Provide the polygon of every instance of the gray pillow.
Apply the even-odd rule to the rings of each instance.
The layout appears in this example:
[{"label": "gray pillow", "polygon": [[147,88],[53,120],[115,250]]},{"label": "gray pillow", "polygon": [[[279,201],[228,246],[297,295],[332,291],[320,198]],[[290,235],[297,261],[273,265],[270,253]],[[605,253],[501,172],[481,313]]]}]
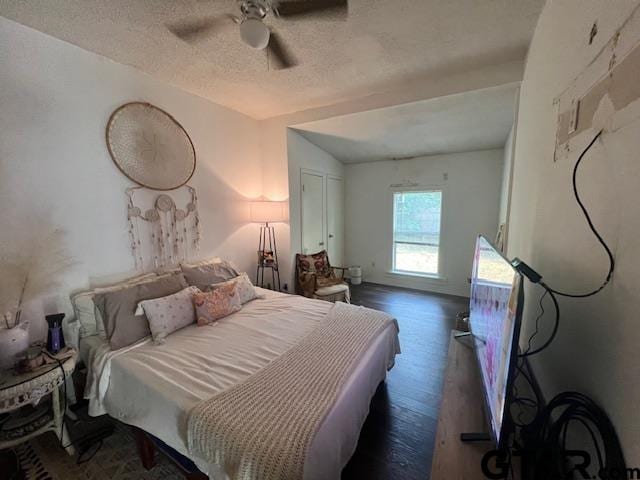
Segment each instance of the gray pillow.
[{"label": "gray pillow", "polygon": [[224,261],[214,261],[212,262],[205,262],[198,264],[191,265],[185,264],[181,265],[181,269],[187,282],[191,286],[195,286],[204,291],[211,285],[229,280],[238,276],[239,272],[228,262]]},{"label": "gray pillow", "polygon": [[148,321],[145,315],[135,316],[135,311],[140,301],[167,296],[177,292],[187,287],[186,282],[182,274],[178,274],[111,292],[98,293],[94,297],[94,302],[101,314],[107,336],[112,350],[122,348],[150,335],[150,331]]}]

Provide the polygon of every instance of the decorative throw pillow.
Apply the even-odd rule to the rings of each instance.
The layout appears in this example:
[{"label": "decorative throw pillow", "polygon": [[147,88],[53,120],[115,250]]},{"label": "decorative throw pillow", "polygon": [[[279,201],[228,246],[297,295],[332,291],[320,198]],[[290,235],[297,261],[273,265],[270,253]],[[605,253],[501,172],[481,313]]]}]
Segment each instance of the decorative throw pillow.
[{"label": "decorative throw pillow", "polygon": [[196,312],[196,317],[198,326],[202,326],[210,324],[219,319],[238,311],[242,308],[239,295],[234,284],[229,284],[208,292],[195,293],[192,297]]},{"label": "decorative throw pillow", "polygon": [[159,344],[163,343],[165,338],[173,332],[189,325],[195,322],[195,312],[192,298],[193,294],[200,292],[197,287],[191,286],[169,296],[142,301],[138,305],[143,311],[147,318],[152,337],[155,343]]},{"label": "decorative throw pillow", "polygon": [[210,261],[206,261],[195,264],[182,264],[181,269],[188,284],[192,286],[196,286],[203,291],[210,285],[226,281],[236,277],[240,274],[229,262],[216,258]]},{"label": "decorative throw pillow", "polygon": [[150,335],[150,331],[148,321],[145,315],[135,316],[137,304],[144,300],[162,297],[178,292],[188,286],[181,274],[161,278],[115,291],[102,293],[94,295],[94,302],[101,314],[107,336],[112,350],[122,348]]},{"label": "decorative throw pillow", "polygon": [[310,273],[315,273],[319,276],[329,276],[331,272],[328,256],[326,250],[314,254],[302,255],[302,254],[298,256],[299,267],[304,271]]},{"label": "decorative throw pillow", "polygon": [[258,294],[246,273],[242,273],[237,277],[227,281],[211,285],[208,289],[212,291],[231,284],[236,286],[236,290],[240,298],[241,305],[257,298],[264,298],[264,295]]}]

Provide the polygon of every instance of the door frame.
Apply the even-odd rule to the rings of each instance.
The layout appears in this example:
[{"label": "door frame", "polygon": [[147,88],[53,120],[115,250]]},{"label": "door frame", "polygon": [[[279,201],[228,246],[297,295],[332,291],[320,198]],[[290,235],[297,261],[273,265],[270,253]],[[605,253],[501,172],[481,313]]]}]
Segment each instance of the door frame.
[{"label": "door frame", "polygon": [[340,181],[342,182],[343,197],[342,228],[342,263],[344,263],[345,251],[346,244],[345,239],[346,224],[345,221],[345,195],[346,197],[345,184],[346,186],[345,178],[338,175],[332,174],[326,174],[325,178],[326,208],[326,238],[325,242],[328,252],[329,246],[329,230],[328,217],[329,213],[328,204],[328,182],[330,179]]},{"label": "door frame", "polygon": [[303,175],[308,174],[321,177],[322,181],[322,223],[323,221],[322,230],[322,240],[324,244],[323,247],[326,247],[327,237],[327,233],[326,229],[327,221],[326,200],[327,196],[326,185],[326,180],[327,174],[320,171],[301,167],[299,176],[300,194],[300,251],[304,252],[304,235],[303,231],[304,221],[303,194],[304,194],[303,187]]}]

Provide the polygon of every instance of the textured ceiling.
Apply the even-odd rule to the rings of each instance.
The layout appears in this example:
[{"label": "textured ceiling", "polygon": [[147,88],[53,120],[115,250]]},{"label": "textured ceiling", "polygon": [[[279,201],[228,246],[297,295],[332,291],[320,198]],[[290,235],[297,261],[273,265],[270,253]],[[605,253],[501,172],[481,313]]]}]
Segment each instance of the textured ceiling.
[{"label": "textured ceiling", "polygon": [[470,92],[343,116],[297,125],[292,127],[306,138],[344,163],[358,163],[397,158],[499,148],[504,146],[514,119],[514,108],[517,86],[511,85]]},{"label": "textured ceiling", "polygon": [[266,21],[279,32],[300,62],[300,66],[284,71],[269,70],[265,54],[251,49],[240,42],[237,28],[232,22],[196,46],[179,41],[164,26],[186,18],[199,19],[214,15],[237,12],[237,0],[0,0],[0,15],[128,65],[134,66],[169,83],[256,118],[264,118],[354,99],[399,88],[405,82],[523,59],[544,0],[350,0],[348,20],[283,20],[271,18]]}]

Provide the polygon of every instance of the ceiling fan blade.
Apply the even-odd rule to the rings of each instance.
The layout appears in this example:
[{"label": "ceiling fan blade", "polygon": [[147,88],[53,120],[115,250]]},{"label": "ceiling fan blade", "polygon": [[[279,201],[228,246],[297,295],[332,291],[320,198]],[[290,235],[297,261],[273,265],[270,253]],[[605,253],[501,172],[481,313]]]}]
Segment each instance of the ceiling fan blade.
[{"label": "ceiling fan blade", "polygon": [[267,48],[268,59],[270,63],[273,61],[273,67],[278,70],[290,68],[295,66],[299,63],[284,44],[280,36],[275,32],[271,30],[269,42]]},{"label": "ceiling fan blade", "polygon": [[311,15],[326,14],[336,15],[346,18],[348,11],[348,0],[294,0],[290,1],[279,1],[275,7],[276,14],[284,18],[293,18]]},{"label": "ceiling fan blade", "polygon": [[234,17],[230,15],[225,16],[212,16],[196,19],[183,20],[183,21],[167,25],[167,29],[176,36],[187,43],[194,43],[203,39],[228,20],[230,19],[235,21]]}]

